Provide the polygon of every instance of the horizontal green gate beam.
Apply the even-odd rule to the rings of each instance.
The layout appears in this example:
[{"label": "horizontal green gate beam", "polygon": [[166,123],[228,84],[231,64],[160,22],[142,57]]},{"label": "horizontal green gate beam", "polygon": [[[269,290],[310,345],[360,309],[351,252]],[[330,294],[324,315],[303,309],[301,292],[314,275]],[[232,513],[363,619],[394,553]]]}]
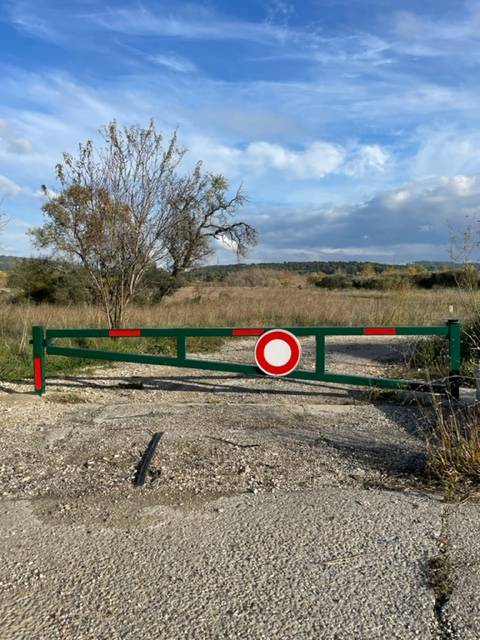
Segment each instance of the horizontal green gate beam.
[{"label": "horizontal green gate beam", "polygon": [[[368,337],[376,334],[366,334],[365,330],[370,328],[362,326],[342,327],[320,327],[271,327],[251,328],[247,329],[226,327],[198,328],[190,327],[168,328],[142,328],[130,329],[130,331],[138,331],[139,335],[130,337],[206,337],[210,336],[229,337],[237,335],[245,337],[244,333],[235,334],[234,331],[245,331],[249,330],[265,332],[274,329],[282,328],[299,337],[310,336],[335,336],[364,335]],[[112,337],[109,329],[46,329],[46,341],[56,338],[99,338]],[[438,326],[428,326],[418,327],[405,325],[393,327],[395,333],[386,335],[448,335],[449,331],[448,326],[444,325]],[[384,330],[384,327],[373,327],[372,329]]]}]

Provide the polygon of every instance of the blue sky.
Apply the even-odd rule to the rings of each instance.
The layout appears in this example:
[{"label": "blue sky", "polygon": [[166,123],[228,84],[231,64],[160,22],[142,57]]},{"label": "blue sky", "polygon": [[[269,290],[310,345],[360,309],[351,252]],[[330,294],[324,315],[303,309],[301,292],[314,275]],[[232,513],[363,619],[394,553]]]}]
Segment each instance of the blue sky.
[{"label": "blue sky", "polygon": [[[188,161],[203,160],[205,168],[227,174],[233,187],[242,182],[250,200],[242,215],[259,230],[260,241],[248,260],[358,259],[397,262],[425,259],[448,259],[448,225],[460,228],[466,218],[480,214],[480,1],[474,0],[297,0],[262,0],[186,2],[59,0],[0,1],[0,197],[9,222],[1,240],[3,254],[28,255],[32,252],[25,231],[42,220],[40,184],[55,188],[54,167],[64,151],[74,152],[79,141],[97,137],[98,129],[114,117],[124,124],[146,124],[151,116],[166,134],[178,127],[180,141],[189,148]],[[230,262],[236,258],[220,246],[219,261]]]}]

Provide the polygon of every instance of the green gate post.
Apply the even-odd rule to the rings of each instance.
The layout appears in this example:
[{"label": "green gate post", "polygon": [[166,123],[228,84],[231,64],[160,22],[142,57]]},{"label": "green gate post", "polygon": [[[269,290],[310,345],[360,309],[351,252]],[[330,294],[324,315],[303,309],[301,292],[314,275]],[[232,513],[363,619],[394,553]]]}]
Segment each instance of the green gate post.
[{"label": "green gate post", "polygon": [[177,357],[180,363],[181,362],[185,362],[186,358],[186,339],[184,335],[178,335],[177,338]]},{"label": "green gate post", "polygon": [[38,395],[42,395],[45,390],[45,332],[43,326],[37,325],[32,327],[33,362],[34,383],[35,393]]},{"label": "green gate post", "polygon": [[451,319],[447,322],[449,333],[448,332],[449,346],[449,379],[448,384],[450,392],[453,398],[459,400],[460,380],[461,354],[461,325],[458,319]]},{"label": "green gate post", "polygon": [[315,370],[316,374],[320,375],[324,375],[326,367],[325,364],[325,335],[316,334],[316,365]]}]

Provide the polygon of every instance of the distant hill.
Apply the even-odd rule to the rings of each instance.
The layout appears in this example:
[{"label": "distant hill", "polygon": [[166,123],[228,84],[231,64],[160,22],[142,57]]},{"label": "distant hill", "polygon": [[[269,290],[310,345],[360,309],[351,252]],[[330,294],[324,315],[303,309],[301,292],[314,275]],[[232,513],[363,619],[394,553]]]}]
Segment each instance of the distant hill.
[{"label": "distant hill", "polygon": [[0,255],[0,271],[7,271],[12,270],[14,266],[17,258],[13,256]]}]

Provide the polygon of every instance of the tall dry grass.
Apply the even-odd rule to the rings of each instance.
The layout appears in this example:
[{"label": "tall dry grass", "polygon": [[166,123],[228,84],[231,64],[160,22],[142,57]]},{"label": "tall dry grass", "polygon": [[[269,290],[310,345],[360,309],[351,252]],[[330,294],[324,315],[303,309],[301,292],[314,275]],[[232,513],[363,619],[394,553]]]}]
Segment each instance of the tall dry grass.
[{"label": "tall dry grass", "polygon": [[[425,291],[409,290],[386,292],[369,292],[354,290],[325,290],[312,287],[232,287],[203,285],[183,288],[173,296],[156,305],[146,306],[131,306],[126,313],[126,324],[133,326],[206,326],[271,325],[355,325],[424,324],[445,322],[449,317],[466,318],[472,309],[461,293],[452,289]],[[0,340],[14,336],[26,340],[32,324],[42,324],[49,327],[97,327],[106,326],[104,315],[101,308],[89,305],[74,305],[68,306],[40,304],[4,304],[0,309]]]},{"label": "tall dry grass", "polygon": [[[459,291],[453,290],[420,291],[408,289],[390,292],[347,290],[328,290],[304,286],[238,287],[198,285],[184,288],[160,304],[151,306],[132,306],[127,310],[126,326],[274,326],[317,325],[374,325],[443,323],[449,317],[465,317],[470,309]],[[0,308],[0,380],[30,375],[31,357],[29,342],[32,324],[42,324],[47,327],[105,327],[106,323],[101,308],[87,305],[64,306],[21,304],[3,304]],[[80,364],[66,359],[55,359],[65,370]]]},{"label": "tall dry grass", "polygon": [[390,292],[369,292],[354,290],[324,290],[313,287],[252,287],[196,286],[182,289],[173,297],[160,305],[144,308],[132,307],[127,314],[128,324],[136,324],[168,326],[178,326],[299,325],[429,324],[445,322],[449,317],[465,317],[470,309],[457,290],[438,290],[428,291],[406,290]]},{"label": "tall dry grass", "polygon": [[480,478],[480,410],[478,406],[465,406],[449,403],[442,403],[433,395],[433,410],[431,415],[427,420],[430,429],[426,439],[427,471],[430,478],[440,483],[446,495],[452,497],[461,490],[470,490],[472,484],[477,486]]}]

